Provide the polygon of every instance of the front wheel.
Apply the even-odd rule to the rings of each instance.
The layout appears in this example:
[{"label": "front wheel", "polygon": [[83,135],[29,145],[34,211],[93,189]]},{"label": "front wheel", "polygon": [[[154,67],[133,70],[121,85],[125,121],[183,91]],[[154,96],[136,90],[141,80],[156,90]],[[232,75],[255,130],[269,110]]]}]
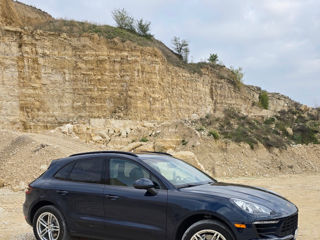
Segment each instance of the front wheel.
[{"label": "front wheel", "polygon": [[70,240],[64,219],[60,211],[53,206],[45,206],[38,209],[38,210],[35,215],[33,221],[33,228],[34,236],[35,234],[37,240]]},{"label": "front wheel", "polygon": [[225,225],[217,221],[211,220],[204,220],[197,222],[192,225],[187,229],[182,238],[182,240],[208,240],[206,239],[215,240],[234,240],[232,234]]}]

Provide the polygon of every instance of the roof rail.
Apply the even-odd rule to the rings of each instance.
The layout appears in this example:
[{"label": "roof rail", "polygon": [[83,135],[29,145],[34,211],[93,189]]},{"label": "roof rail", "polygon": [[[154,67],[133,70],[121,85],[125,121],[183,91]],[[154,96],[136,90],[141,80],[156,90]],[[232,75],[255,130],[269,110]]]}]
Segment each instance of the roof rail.
[{"label": "roof rail", "polygon": [[119,151],[95,151],[91,152],[86,152],[74,154],[73,154],[68,157],[79,156],[83,155],[98,154],[109,153],[113,153],[124,154],[137,157],[137,155],[133,153],[129,152]]},{"label": "roof rail", "polygon": [[158,154],[172,156],[171,154],[164,152],[149,151],[141,151],[143,152],[139,152],[136,154],[143,153],[149,153]]}]

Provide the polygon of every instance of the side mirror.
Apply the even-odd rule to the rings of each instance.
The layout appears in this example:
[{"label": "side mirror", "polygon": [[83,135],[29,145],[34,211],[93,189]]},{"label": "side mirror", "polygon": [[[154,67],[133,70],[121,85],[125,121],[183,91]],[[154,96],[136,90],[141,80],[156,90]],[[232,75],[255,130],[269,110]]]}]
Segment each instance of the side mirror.
[{"label": "side mirror", "polygon": [[139,189],[143,189],[147,190],[147,192],[153,195],[156,195],[157,193],[155,189],[153,188],[155,188],[155,184],[149,179],[145,178],[141,178],[141,179],[136,180],[133,185],[135,187],[133,188]]}]

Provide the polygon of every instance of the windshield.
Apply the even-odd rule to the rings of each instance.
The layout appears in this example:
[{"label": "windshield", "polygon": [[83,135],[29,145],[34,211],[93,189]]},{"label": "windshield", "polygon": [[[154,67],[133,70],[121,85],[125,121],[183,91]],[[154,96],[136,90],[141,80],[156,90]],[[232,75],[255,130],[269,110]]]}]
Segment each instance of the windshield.
[{"label": "windshield", "polygon": [[153,168],[168,180],[172,184],[176,187],[179,188],[193,186],[210,183],[215,182],[214,180],[199,170],[184,162],[178,159],[172,157],[166,156],[149,156],[150,157],[140,156],[142,160]]}]

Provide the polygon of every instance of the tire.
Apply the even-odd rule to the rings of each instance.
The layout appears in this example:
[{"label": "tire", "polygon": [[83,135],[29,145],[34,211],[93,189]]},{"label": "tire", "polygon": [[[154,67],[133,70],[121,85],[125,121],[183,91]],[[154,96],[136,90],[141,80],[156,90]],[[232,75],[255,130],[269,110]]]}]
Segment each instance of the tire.
[{"label": "tire", "polygon": [[[205,239],[226,240],[234,240],[232,233],[230,231],[225,225],[218,221],[212,220],[202,220],[195,223],[188,228],[185,232],[182,238],[182,240],[197,240],[201,238],[197,237],[199,238],[194,237],[198,234],[202,237],[204,233],[205,234],[210,238],[202,238]],[[213,238],[214,235],[217,238]]]},{"label": "tire", "polygon": [[[42,208],[38,209],[33,219],[33,231],[35,236],[37,240],[69,240],[71,239],[68,233],[68,232],[64,218],[60,211],[52,205],[47,205],[49,206],[40,207]],[[51,223],[50,225],[48,224]]]}]

